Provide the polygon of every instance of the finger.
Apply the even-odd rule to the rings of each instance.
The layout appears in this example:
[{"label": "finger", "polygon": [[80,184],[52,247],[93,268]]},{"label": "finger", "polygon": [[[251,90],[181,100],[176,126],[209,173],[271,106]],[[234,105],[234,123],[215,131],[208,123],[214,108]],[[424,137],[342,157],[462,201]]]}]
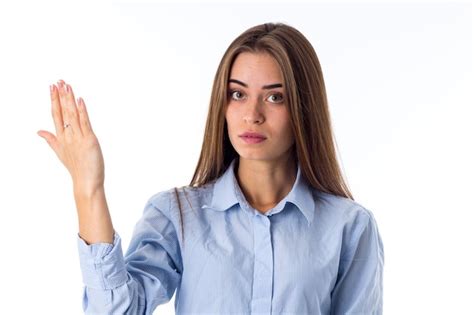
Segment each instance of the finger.
[{"label": "finger", "polygon": [[81,134],[83,133],[82,132],[80,124],[80,119],[79,114],[78,105],[75,98],[73,90],[71,85],[67,84],[66,85],[66,98],[67,104],[71,105],[71,110],[74,109],[75,117],[71,123],[71,124],[76,132],[76,130]]},{"label": "finger", "polygon": [[[65,91],[65,81],[63,80],[58,80],[57,84],[58,96],[60,106],[63,120],[63,126],[61,126],[63,135],[67,136],[69,138],[72,134],[73,136],[73,132],[71,127],[67,128],[64,127],[64,124],[71,124],[70,122],[71,120],[68,108],[64,97]],[[67,131],[66,133],[66,129],[70,129]]]},{"label": "finger", "polygon": [[72,103],[70,99],[70,94],[72,90],[68,86],[64,81],[60,80],[59,82],[59,95],[63,116],[64,123],[68,123],[72,126],[64,129],[68,129],[68,132],[66,132],[66,135],[76,135],[81,134],[81,132],[78,120],[78,114],[75,102],[73,99]]},{"label": "finger", "polygon": [[51,133],[47,131],[39,130],[37,133],[39,136],[46,140],[46,141],[56,154],[59,155],[58,153],[59,151],[59,144],[56,137]]},{"label": "finger", "polygon": [[58,88],[54,84],[50,86],[51,103],[52,105],[51,110],[55,127],[56,132],[57,136],[62,135],[64,127],[62,126],[64,125],[63,121],[62,112],[59,99]]},{"label": "finger", "polygon": [[81,127],[84,134],[91,133],[93,132],[90,122],[89,117],[84,101],[80,96],[77,101],[78,105],[79,114]]}]

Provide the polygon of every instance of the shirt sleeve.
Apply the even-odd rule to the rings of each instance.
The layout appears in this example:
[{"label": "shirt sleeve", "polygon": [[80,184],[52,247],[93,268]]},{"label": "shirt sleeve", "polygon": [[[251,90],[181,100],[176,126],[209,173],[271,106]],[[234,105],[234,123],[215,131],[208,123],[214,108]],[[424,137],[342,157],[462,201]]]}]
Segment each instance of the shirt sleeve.
[{"label": "shirt sleeve", "polygon": [[168,302],[173,295],[180,281],[182,272],[182,262],[179,244],[175,228],[165,211],[167,203],[163,194],[159,193],[148,200],[142,216],[136,224],[132,236],[129,247],[125,255],[123,255],[120,235],[115,231],[113,244],[107,243],[97,243],[89,245],[77,234],[80,264],[84,286],[82,302],[82,307],[85,314],[151,314],[158,305]]},{"label": "shirt sleeve", "polygon": [[344,230],[344,238],[337,279],[336,283],[332,292],[331,315],[352,314],[377,315],[382,314],[383,308],[383,278],[384,250],[382,241],[373,215],[368,209],[363,209],[355,215],[355,219],[347,225]]}]

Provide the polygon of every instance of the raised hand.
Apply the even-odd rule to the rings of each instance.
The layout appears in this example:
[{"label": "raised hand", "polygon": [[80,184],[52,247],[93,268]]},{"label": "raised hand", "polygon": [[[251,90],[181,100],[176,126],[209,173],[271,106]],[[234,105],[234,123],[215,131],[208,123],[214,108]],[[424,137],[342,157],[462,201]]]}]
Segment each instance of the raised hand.
[{"label": "raised hand", "polygon": [[104,162],[99,143],[92,129],[85,104],[82,98],[75,99],[71,86],[66,84],[63,80],[59,80],[57,86],[53,84],[50,87],[52,114],[57,135],[41,130],[36,133],[45,139],[69,172],[72,178],[74,189],[74,195],[78,212],[79,226],[79,235],[88,244],[104,242],[113,244],[114,236],[114,230],[105,195],[104,182]]},{"label": "raised hand", "polygon": [[91,193],[103,187],[104,183],[104,160],[98,140],[92,129],[85,104],[82,98],[75,99],[71,86],[62,80],[58,80],[57,86],[54,84],[50,86],[51,103],[52,105],[51,109],[55,127],[56,135],[50,132],[43,130],[38,131],[37,134],[46,140],[71,175],[74,187],[74,191],[83,194]]}]

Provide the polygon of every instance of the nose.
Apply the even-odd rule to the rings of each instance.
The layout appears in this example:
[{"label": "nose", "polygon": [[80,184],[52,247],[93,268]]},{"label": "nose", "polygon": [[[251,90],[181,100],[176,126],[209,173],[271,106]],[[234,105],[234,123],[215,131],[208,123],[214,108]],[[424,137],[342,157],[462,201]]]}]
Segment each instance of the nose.
[{"label": "nose", "polygon": [[259,101],[257,100],[253,102],[249,102],[247,105],[247,109],[245,112],[243,117],[245,122],[250,124],[254,123],[259,124],[263,123],[264,119],[264,117],[261,112],[259,108]]}]

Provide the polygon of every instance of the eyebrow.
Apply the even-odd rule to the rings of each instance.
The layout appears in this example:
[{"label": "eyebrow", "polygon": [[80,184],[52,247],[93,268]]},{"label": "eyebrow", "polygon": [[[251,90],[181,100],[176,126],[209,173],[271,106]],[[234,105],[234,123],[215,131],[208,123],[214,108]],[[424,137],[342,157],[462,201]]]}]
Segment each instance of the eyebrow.
[{"label": "eyebrow", "polygon": [[[274,83],[276,84],[271,84],[262,86],[262,89],[269,89],[281,87],[284,86],[280,83]],[[232,82],[236,83],[245,87],[247,87],[249,86],[245,83],[236,79],[229,79],[229,83]]]}]

